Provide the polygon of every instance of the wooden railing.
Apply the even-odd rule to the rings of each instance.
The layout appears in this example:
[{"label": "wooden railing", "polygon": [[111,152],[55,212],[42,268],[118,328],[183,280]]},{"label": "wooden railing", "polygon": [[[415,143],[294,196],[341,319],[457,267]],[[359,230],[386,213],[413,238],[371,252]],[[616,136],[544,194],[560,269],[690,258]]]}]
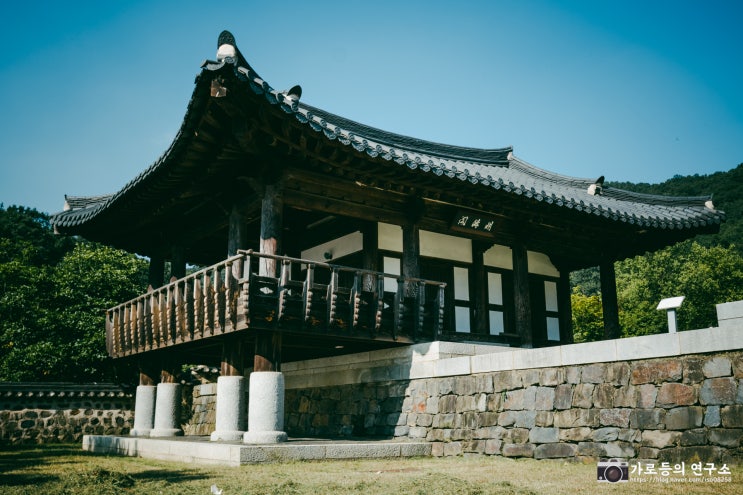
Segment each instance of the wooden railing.
[{"label": "wooden railing", "polygon": [[[249,251],[241,251],[238,255],[163,286],[107,311],[106,325],[108,353],[113,357],[123,357],[232,332],[254,329],[267,329],[342,336],[352,338],[421,341],[437,340],[443,329],[445,284],[417,278],[405,278],[383,273]],[[275,276],[260,276],[257,267],[262,263],[270,268],[268,272]],[[394,282],[394,291],[385,291],[385,280]]]}]

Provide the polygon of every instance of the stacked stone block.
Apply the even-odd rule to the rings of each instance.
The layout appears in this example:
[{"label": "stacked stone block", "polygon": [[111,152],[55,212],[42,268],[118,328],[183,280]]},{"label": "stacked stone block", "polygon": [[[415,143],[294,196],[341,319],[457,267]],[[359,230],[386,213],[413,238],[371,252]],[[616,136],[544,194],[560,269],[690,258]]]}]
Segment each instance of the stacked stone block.
[{"label": "stacked stone block", "polygon": [[193,387],[192,391],[184,387],[184,396],[191,395],[191,402],[190,407],[185,407],[181,410],[190,412],[190,418],[185,418],[185,423],[183,427],[184,435],[195,435],[200,436],[209,435],[214,431],[216,419],[216,397],[217,383],[202,383]]}]

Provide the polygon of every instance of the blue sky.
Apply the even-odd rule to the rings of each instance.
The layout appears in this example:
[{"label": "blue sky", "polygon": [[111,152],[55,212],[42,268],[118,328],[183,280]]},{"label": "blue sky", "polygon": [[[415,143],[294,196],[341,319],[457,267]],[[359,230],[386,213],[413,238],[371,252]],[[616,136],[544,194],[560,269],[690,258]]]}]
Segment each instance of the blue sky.
[{"label": "blue sky", "polygon": [[734,0],[574,1],[502,0],[484,1],[291,1],[107,1],[87,2],[71,0],[63,2],[2,2],[0,12],[0,202],[55,212],[62,208],[64,195],[92,195],[116,192],[165,152],[181,123],[202,60],[215,57],[217,36],[223,28],[232,31],[243,54],[260,75],[278,90],[302,84],[304,102],[374,127],[437,142],[483,148],[514,147],[514,154],[538,167],[566,175],[593,178],[603,175],[610,181],[661,182],[676,175],[706,174],[733,168],[743,160],[743,2]]}]

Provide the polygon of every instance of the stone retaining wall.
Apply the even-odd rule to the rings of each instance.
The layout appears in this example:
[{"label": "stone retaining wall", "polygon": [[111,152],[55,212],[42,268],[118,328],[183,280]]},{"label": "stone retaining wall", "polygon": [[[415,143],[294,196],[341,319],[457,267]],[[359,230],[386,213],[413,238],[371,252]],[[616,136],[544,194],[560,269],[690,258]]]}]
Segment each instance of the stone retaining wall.
[{"label": "stone retaining wall", "polygon": [[109,435],[127,435],[133,423],[134,396],[113,385],[87,384],[82,385],[51,383],[46,384],[28,383],[0,383],[0,441],[14,443],[80,442],[84,434]]},{"label": "stone retaining wall", "polygon": [[433,443],[433,453],[438,456],[474,453],[512,457],[597,459],[603,457],[650,459],[673,461],[698,459],[709,463],[743,457],[743,351],[664,358],[491,372],[465,375],[293,389],[286,390],[286,429],[290,436],[357,436],[380,435],[429,441]]}]

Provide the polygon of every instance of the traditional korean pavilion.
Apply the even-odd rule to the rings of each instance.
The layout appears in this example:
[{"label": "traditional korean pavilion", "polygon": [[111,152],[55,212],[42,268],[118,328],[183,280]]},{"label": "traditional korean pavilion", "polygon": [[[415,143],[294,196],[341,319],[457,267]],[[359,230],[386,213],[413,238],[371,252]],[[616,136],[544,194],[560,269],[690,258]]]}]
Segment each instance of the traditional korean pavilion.
[{"label": "traditional korean pavilion", "polygon": [[[283,393],[282,362],[440,340],[450,340],[530,347],[572,343],[569,273],[577,269],[600,266],[606,338],[620,336],[613,262],[667,246],[702,233],[717,232],[726,215],[714,208],[709,197],[668,197],[639,194],[604,186],[604,179],[577,179],[542,170],[516,157],[511,148],[475,149],[429,142],[372,128],[302,103],[300,86],[278,92],[257,74],[237,48],[233,35],[225,31],[219,36],[217,60],[204,62],[179,132],[163,156],[114,195],[66,198],[65,210],[51,217],[55,229],[149,257],[151,291],[107,311],[107,349],[114,359],[136,361],[141,370],[133,435],[168,436],[179,432],[173,412],[178,398],[175,369],[185,363],[211,363],[221,365],[217,396],[217,429],[211,439],[242,439],[250,443],[283,441]],[[251,369],[248,431],[243,434],[244,372]],[[174,278],[164,285],[164,262],[169,261]]]}]

